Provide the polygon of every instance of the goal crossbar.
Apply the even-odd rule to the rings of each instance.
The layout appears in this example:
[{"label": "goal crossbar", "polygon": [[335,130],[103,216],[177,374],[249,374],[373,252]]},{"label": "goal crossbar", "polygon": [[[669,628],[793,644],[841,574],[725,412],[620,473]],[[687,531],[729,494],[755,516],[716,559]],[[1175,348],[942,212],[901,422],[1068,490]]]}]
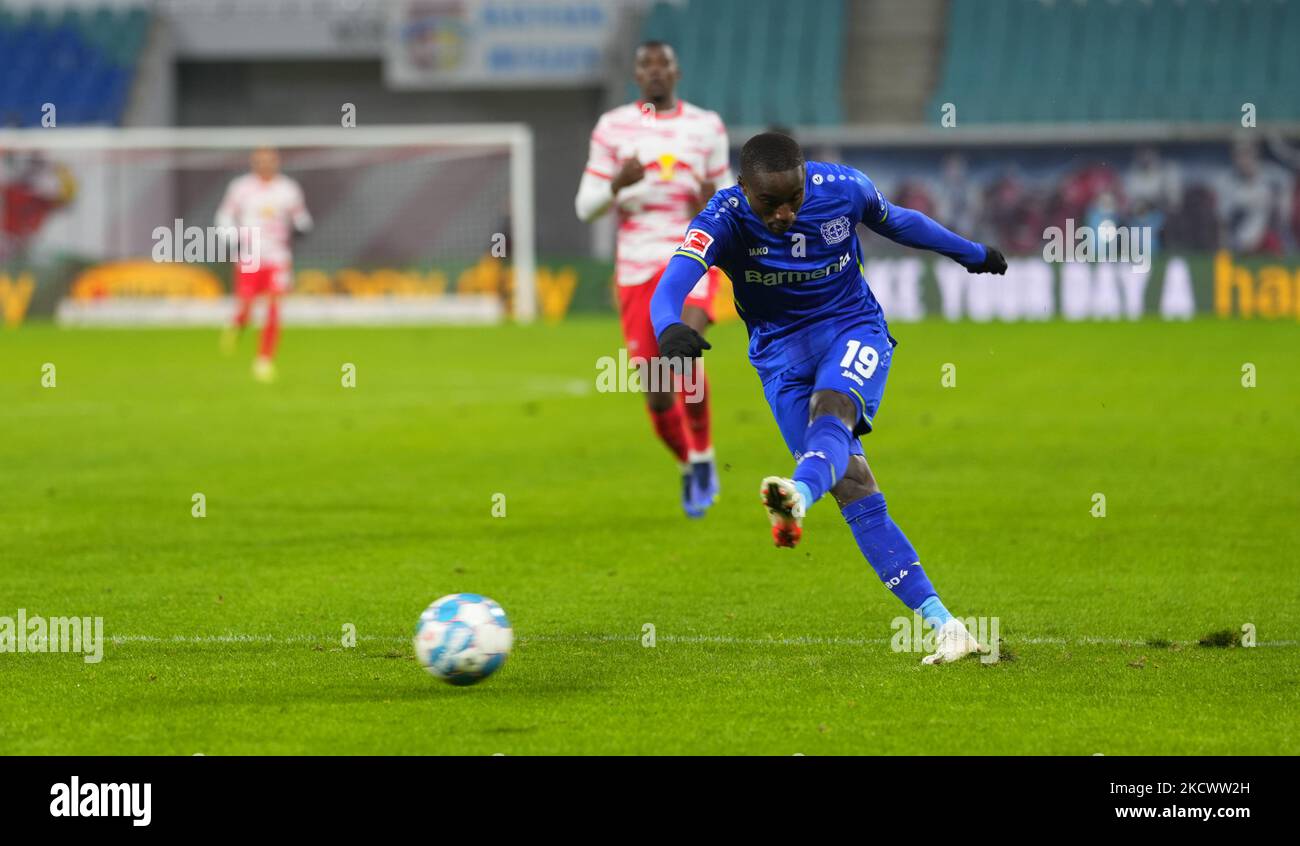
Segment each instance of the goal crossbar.
[{"label": "goal crossbar", "polygon": [[514,281],[513,311],[516,321],[531,322],[537,315],[533,143],[532,128],[520,123],[487,123],[479,124],[437,124],[369,126],[359,127],[321,126],[66,128],[0,129],[0,150],[55,152],[77,150],[186,149],[250,149],[265,145],[285,149],[313,147],[376,148],[416,145],[433,147],[437,145],[499,147],[509,150],[509,200],[510,218],[509,249]]}]

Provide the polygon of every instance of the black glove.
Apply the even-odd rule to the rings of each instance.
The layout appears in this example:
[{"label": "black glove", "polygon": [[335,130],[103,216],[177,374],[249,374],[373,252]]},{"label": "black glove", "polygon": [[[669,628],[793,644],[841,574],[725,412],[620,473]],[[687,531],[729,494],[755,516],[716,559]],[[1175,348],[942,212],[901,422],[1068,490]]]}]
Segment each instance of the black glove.
[{"label": "black glove", "polygon": [[711,345],[695,330],[683,323],[674,323],[665,329],[658,337],[660,356],[669,359],[679,359],[692,360],[700,356],[703,350],[710,349]]},{"label": "black glove", "polygon": [[970,273],[989,273],[1001,275],[1007,271],[1007,263],[1005,258],[999,250],[989,245],[984,245],[986,252],[986,257],[982,263],[965,266]]}]

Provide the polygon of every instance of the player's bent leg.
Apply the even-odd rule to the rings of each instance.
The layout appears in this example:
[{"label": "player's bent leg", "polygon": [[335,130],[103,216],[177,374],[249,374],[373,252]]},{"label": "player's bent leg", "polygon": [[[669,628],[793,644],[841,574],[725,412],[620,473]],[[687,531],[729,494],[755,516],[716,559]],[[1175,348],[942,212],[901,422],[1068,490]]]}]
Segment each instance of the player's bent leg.
[{"label": "player's bent leg", "polygon": [[250,280],[246,278],[239,278],[236,284],[236,292],[237,306],[233,321],[233,326],[240,330],[246,328],[256,296],[255,280]]},{"label": "player's bent leg", "polygon": [[[809,366],[797,367],[785,367],[763,378],[764,395],[771,409],[782,438],[792,454],[797,455],[802,448],[807,426],[813,371]],[[778,547],[794,547],[801,538],[804,503],[792,479],[781,476],[769,476],[760,483],[760,500],[768,515],[771,524],[773,540]]]},{"label": "player's bent leg", "polygon": [[646,391],[645,394],[647,406],[650,411],[656,413],[668,411],[677,406],[677,399],[674,393],[662,391]]},{"label": "player's bent leg", "polygon": [[[640,381],[645,391],[646,407],[657,435],[685,470],[688,463],[689,441],[684,413],[675,393],[671,390],[671,386],[659,386],[660,378],[653,363],[643,358],[640,362]],[[651,359],[657,358],[657,346],[652,351]]]},{"label": "player's bent leg", "polygon": [[688,443],[684,415],[676,396],[672,392],[656,391],[645,391],[646,407],[657,435],[673,455],[684,472],[688,469]]},{"label": "player's bent leg", "polygon": [[809,411],[809,419],[810,423],[823,416],[834,416],[851,429],[855,426],[860,416],[857,406],[852,398],[843,392],[829,389],[822,389],[814,392],[811,397]]},{"label": "player's bent leg", "polygon": [[857,407],[848,396],[833,390],[814,391],[809,403],[809,422],[802,438],[802,447],[797,454],[797,465],[792,478],[770,476],[761,481],[760,496],[770,520],[775,544],[780,547],[794,547],[802,537],[802,519],[809,507],[843,478],[855,443],[853,429],[856,423]]},{"label": "player's bent leg", "polygon": [[657,436],[671,451],[678,463],[681,481],[681,502],[683,510],[689,518],[698,518],[704,515],[709,504],[702,504],[696,488],[692,466],[688,460],[689,450],[686,420],[682,405],[675,393],[662,391],[647,391],[646,396],[647,409]]},{"label": "player's bent leg", "polygon": [[[691,465],[697,500],[706,507],[712,506],[721,491],[711,436],[711,416],[709,398],[709,386],[702,359],[696,361],[690,379],[683,381],[681,393],[689,441],[689,452],[688,459]],[[708,312],[704,308],[688,303],[683,308],[682,318],[684,323],[703,336],[712,322]]]},{"label": "player's bent leg", "polygon": [[841,510],[852,503],[881,492],[878,485],[863,455],[851,455],[843,477],[830,490]]},{"label": "player's bent leg", "polygon": [[244,289],[244,285],[237,285],[237,303],[235,312],[232,322],[224,328],[220,340],[220,350],[225,356],[233,355],[236,350],[240,336],[247,325],[250,315],[254,297]]},{"label": "player's bent leg", "polygon": [[641,384],[646,393],[646,407],[656,434],[676,459],[680,473],[682,506],[687,516],[694,518],[702,516],[706,507],[698,505],[689,458],[689,437],[685,413],[670,383],[663,384],[666,374],[661,368],[658,359],[658,347],[649,313],[649,305],[657,279],[644,284],[619,286],[618,291],[621,324],[629,357],[639,365]]},{"label": "player's bent leg", "polygon": [[828,389],[814,392],[810,401],[809,422],[793,479],[803,495],[806,507],[810,507],[844,477],[855,440],[854,432],[859,416],[858,407],[852,398],[840,392]]},{"label": "player's bent leg", "polygon": [[259,381],[268,383],[274,381],[276,373],[273,359],[279,335],[279,305],[278,296],[273,292],[268,295],[266,324],[263,329],[258,355],[254,362],[253,369],[254,378]]},{"label": "player's bent leg", "polygon": [[862,553],[886,587],[936,631],[936,651],[922,659],[927,664],[948,663],[974,653],[988,652],[969,633],[962,622],[951,615],[941,601],[919,561],[919,557],[908,539],[888,514],[883,494],[864,456],[855,455],[851,458],[843,479],[835,485],[832,491]]},{"label": "player's bent leg", "polygon": [[231,356],[236,352],[242,327],[236,323],[232,323],[223,328],[219,341],[219,348],[221,353],[226,356]]}]

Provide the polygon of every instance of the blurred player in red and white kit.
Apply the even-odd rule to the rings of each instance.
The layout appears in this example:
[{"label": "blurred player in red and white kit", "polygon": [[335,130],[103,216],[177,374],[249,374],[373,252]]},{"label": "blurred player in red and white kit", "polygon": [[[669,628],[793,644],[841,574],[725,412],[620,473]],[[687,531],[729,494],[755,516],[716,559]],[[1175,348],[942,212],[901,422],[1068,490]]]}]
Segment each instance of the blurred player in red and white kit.
[{"label": "blurred player in red and white kit", "polygon": [[240,252],[234,275],[238,305],[233,324],[223,334],[223,349],[232,353],[239,336],[247,325],[254,300],[261,294],[267,297],[267,315],[257,358],[254,363],[254,376],[261,381],[272,381],[275,374],[273,359],[279,335],[279,299],[292,285],[292,236],[310,231],[312,223],[301,188],[295,180],[280,173],[280,160],[276,149],[259,148],[250,155],[250,172],[232,180],[217,211],[216,224],[221,227],[238,227]]},{"label": "blurred player in red and white kit", "polygon": [[49,161],[40,150],[20,151],[0,149],[0,262],[24,263],[27,259],[27,252],[51,213],[67,206],[76,195],[77,183],[67,166]]},{"label": "blurred player in red and white kit", "polygon": [[[681,75],[672,46],[651,40],[636,48],[634,78],[642,98],[603,114],[592,133],[588,160],[574,204],[579,218],[589,223],[613,207],[617,218],[616,278],[623,331],[630,359],[657,357],[659,351],[649,312],[651,298],[666,265],[693,218],[717,190],[733,185],[726,129],[718,115],[677,98],[675,90]],[[707,380],[697,359],[694,377],[699,380],[688,398],[669,386],[650,384],[646,402],[656,433],[678,460],[682,474],[682,504],[689,517],[701,517],[718,495],[719,484],[711,439]],[[713,301],[719,279],[716,268],[706,274],[687,299],[682,320],[702,335],[713,319]]]}]

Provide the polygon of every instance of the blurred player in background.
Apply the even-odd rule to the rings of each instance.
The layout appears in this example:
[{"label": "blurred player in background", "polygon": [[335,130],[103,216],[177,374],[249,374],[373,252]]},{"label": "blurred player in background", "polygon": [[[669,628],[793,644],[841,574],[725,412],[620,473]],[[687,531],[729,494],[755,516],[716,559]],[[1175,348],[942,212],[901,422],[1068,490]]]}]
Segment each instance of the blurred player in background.
[{"label": "blurred player in background", "polygon": [[0,150],[0,262],[24,262],[31,243],[46,222],[50,214],[69,205],[76,196],[77,182],[65,165],[49,161],[41,151]]},{"label": "blurred player in background", "polygon": [[[250,155],[251,172],[233,179],[216,213],[216,224],[221,227],[239,227],[239,257],[235,270],[235,292],[238,304],[233,323],[223,334],[222,347],[228,354],[233,352],[248,321],[254,300],[260,295],[267,296],[267,315],[253,372],[258,381],[271,382],[275,375],[273,360],[279,336],[279,297],[290,288],[292,281],[292,237],[310,230],[312,223],[299,183],[280,173],[279,152],[270,148],[259,148]],[[249,238],[243,234],[256,229],[257,237]],[[250,249],[256,249],[256,255],[248,255]]]},{"label": "blurred player in background", "polygon": [[[648,310],[654,290],[688,223],[718,189],[732,185],[726,129],[718,115],[681,100],[675,92],[681,74],[671,45],[651,40],[636,48],[634,77],[642,98],[603,114],[592,133],[588,159],[575,201],[578,217],[588,223],[614,207],[618,223],[615,270],[622,327],[630,360],[649,360],[660,354]],[[707,380],[688,399],[670,386],[656,385],[646,378],[647,406],[655,431],[679,462],[682,478],[682,506],[690,517],[701,517],[720,492],[712,442]],[[682,320],[702,335],[713,320],[713,302],[719,279],[717,271],[705,274],[686,299]]]}]

